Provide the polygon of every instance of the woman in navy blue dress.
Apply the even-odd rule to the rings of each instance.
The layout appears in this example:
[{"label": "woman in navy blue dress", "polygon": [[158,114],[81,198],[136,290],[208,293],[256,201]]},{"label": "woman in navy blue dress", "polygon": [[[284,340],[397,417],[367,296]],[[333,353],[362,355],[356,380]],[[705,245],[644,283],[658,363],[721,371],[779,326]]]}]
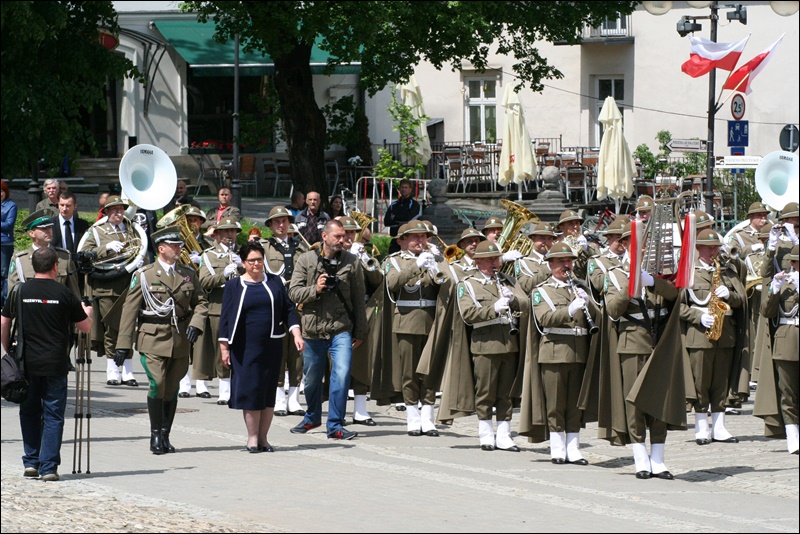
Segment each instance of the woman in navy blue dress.
[{"label": "woman in navy blue dress", "polygon": [[230,409],[242,409],[248,435],[247,450],[251,452],[274,451],[267,441],[267,434],[273,417],[277,384],[282,356],[282,339],[288,331],[293,336],[296,348],[302,352],[304,343],[294,305],[289,299],[285,286],[281,278],[264,272],[264,250],[258,242],[248,242],[240,249],[239,254],[243,261],[245,272],[242,276],[228,281],[224,288],[219,328],[219,339],[222,361],[225,366],[232,367]]}]

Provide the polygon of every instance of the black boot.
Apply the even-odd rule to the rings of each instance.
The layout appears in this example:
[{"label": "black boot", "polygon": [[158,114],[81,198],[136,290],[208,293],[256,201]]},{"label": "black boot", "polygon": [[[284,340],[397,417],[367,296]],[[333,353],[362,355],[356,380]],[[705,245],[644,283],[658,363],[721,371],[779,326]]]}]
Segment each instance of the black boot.
[{"label": "black boot", "polygon": [[163,401],[163,422],[161,435],[164,451],[170,453],[175,453],[175,448],[170,444],[169,437],[177,406],[177,400],[173,400],[171,401]]},{"label": "black boot", "polygon": [[157,455],[165,454],[162,436],[163,417],[164,409],[163,407],[164,401],[160,399],[148,397],[147,401],[151,430],[150,451]]}]

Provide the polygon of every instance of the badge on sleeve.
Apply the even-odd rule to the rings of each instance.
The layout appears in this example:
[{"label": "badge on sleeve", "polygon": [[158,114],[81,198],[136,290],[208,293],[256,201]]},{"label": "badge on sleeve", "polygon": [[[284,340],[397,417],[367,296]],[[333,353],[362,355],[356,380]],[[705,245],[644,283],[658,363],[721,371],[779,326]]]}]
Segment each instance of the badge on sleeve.
[{"label": "badge on sleeve", "polygon": [[533,301],[534,305],[536,305],[540,304],[542,300],[541,295],[539,291],[536,291],[533,295]]},{"label": "badge on sleeve", "polygon": [[588,270],[589,274],[592,274],[596,268],[595,261],[591,261],[590,263],[589,261]]},{"label": "badge on sleeve", "polygon": [[14,273],[16,268],[16,263],[15,259],[12,259],[9,270],[9,275]]},{"label": "badge on sleeve", "polygon": [[609,279],[607,275],[604,279],[604,292],[607,292],[609,287]]},{"label": "badge on sleeve", "polygon": [[460,299],[464,296],[465,292],[465,286],[463,285],[459,285],[458,290],[458,298]]},{"label": "badge on sleeve", "polygon": [[391,268],[389,262],[387,262],[389,261],[385,262],[384,267],[385,274],[388,274]]},{"label": "badge on sleeve", "polygon": [[521,267],[520,262],[515,262],[515,276],[519,276],[521,272]]},{"label": "badge on sleeve", "polygon": [[134,274],[131,280],[130,289],[134,289],[136,287],[138,280],[136,274]]}]

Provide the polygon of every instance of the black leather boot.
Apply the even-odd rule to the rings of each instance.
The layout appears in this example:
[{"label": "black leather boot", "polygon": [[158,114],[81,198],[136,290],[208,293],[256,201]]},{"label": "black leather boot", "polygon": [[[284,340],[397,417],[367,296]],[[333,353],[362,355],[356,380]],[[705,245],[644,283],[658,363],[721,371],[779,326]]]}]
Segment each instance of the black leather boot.
[{"label": "black leather boot", "polygon": [[164,400],[148,397],[147,401],[151,430],[150,451],[157,455],[165,454],[162,436],[163,416],[164,410],[163,406]]},{"label": "black leather boot", "polygon": [[164,451],[170,453],[175,453],[175,448],[170,444],[169,437],[177,406],[177,400],[172,401],[163,401],[163,422],[161,434]]}]

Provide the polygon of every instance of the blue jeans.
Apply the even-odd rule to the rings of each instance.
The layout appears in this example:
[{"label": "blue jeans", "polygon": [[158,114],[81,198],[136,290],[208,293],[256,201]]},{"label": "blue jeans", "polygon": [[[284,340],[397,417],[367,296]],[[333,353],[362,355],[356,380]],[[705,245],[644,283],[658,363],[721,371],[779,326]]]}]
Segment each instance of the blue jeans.
[{"label": "blue jeans", "polygon": [[304,422],[317,425],[321,424],[322,396],[323,387],[322,382],[327,365],[327,357],[329,352],[331,359],[331,367],[329,391],[327,429],[328,435],[343,429],[350,378],[350,371],[352,352],[352,338],[350,332],[343,332],[330,339],[305,339],[305,348],[303,354],[303,368],[305,376],[305,395],[307,406]]},{"label": "blue jeans", "polygon": [[29,390],[27,399],[20,405],[19,415],[25,453],[22,458],[24,467],[36,468],[41,475],[56,473],[61,462],[60,451],[62,441],[67,395],[67,376],[29,376]]},{"label": "blue jeans", "polygon": [[10,263],[13,256],[14,244],[13,242],[9,243],[3,243],[0,247],[0,275],[2,278],[2,284],[0,287],[0,310],[3,306],[7,297],[8,283],[8,276],[10,268]]}]

